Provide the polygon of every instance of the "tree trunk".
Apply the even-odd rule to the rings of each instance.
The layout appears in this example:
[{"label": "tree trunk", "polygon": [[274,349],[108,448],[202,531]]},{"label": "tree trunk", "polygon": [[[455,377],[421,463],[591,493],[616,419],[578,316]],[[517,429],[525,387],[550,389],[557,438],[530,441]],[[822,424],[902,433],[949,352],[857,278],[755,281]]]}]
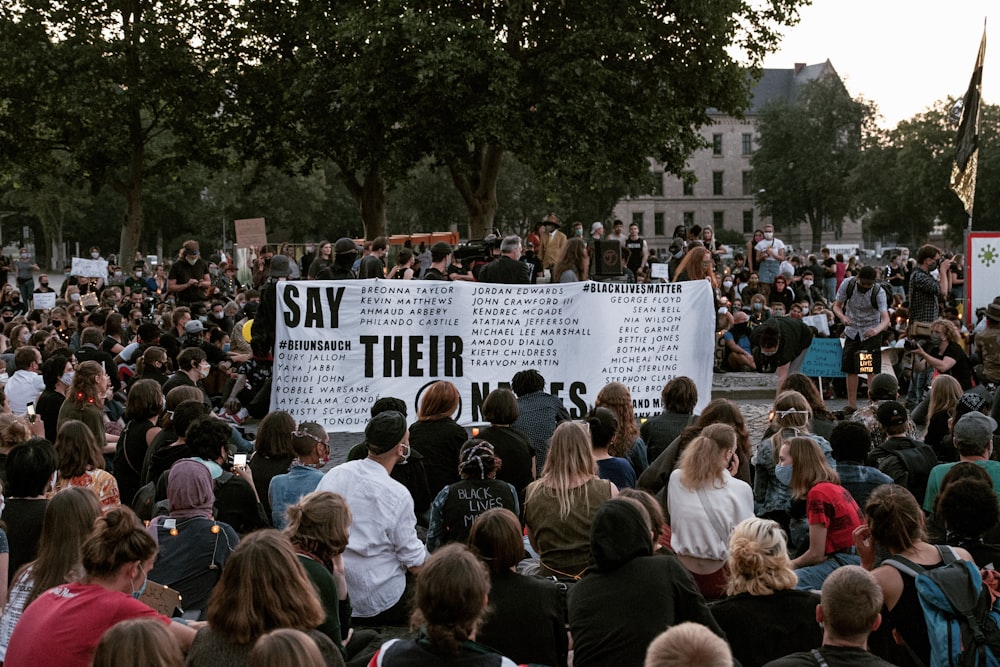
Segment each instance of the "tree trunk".
[{"label": "tree trunk", "polygon": [[464,162],[467,171],[462,169],[463,165],[456,161],[449,162],[449,169],[454,183],[467,206],[469,213],[470,239],[481,239],[493,226],[498,207],[497,196],[497,185],[504,148],[497,143],[476,146]]},{"label": "tree trunk", "polygon": [[378,170],[374,168],[367,173],[363,181],[359,180],[353,171],[345,169],[341,165],[340,176],[347,187],[359,208],[364,229],[364,239],[369,240],[386,235],[386,202],[384,178]]},{"label": "tree trunk", "polygon": [[812,247],[809,249],[813,252],[818,252],[822,247],[823,218],[813,213],[808,213],[808,219],[811,229],[811,241]]}]

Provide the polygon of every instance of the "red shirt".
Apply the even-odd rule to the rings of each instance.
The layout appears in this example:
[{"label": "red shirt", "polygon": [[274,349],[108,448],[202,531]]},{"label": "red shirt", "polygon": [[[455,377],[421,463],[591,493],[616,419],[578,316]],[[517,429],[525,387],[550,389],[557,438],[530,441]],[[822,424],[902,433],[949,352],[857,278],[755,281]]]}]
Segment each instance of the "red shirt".
[{"label": "red shirt", "polygon": [[120,621],[133,618],[148,617],[160,619],[168,625],[171,621],[143,603],[122,592],[109,590],[99,585],[74,583],[55,587],[41,594],[25,611],[12,634],[4,664],[8,667],[87,667],[104,632]]},{"label": "red shirt", "polygon": [[849,492],[842,486],[828,482],[821,482],[810,489],[807,495],[806,515],[809,525],[824,525],[827,529],[825,551],[827,555],[854,547],[853,532],[863,521],[861,510]]}]

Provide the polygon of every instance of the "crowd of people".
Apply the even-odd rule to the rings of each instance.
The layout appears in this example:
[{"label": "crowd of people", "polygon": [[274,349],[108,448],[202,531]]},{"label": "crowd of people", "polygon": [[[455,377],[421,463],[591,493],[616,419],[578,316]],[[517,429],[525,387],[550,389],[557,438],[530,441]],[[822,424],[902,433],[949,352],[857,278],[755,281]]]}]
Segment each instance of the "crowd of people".
[{"label": "crowd of people", "polygon": [[[913,260],[895,257],[885,272],[832,258],[788,258],[769,226],[747,256],[718,244],[711,230],[677,230],[669,275],[675,280],[708,280],[715,292],[720,321],[738,348],[722,362],[733,369],[779,367],[780,386],[763,440],[753,442],[738,404],[716,398],[695,416],[699,390],[691,379],[677,376],[662,389],[663,413],[639,423],[627,385],[609,382],[584,418],[575,421],[536,370],[522,370],[485,398],[477,436],[455,421],[461,395],[448,380],[427,386],[412,418],[400,398],[380,397],[357,447],[331,457],[330,437],[321,426],[269,408],[276,282],[285,279],[423,279],[518,283],[585,280],[596,273],[595,242],[620,242],[620,280],[652,281],[655,258],[635,226],[593,224],[588,237],[549,214],[527,238],[501,237],[486,249],[497,256],[470,260],[448,243],[401,249],[390,266],[384,237],[361,249],[350,238],[307,245],[298,260],[292,247],[257,248],[245,285],[224,257],[203,258],[197,242],[186,241],[170,264],[138,258],[127,278],[113,262],[106,277],[67,276],[51,309],[33,308],[34,294],[53,288],[26,278],[0,292],[6,372],[0,411],[0,481],[3,485],[0,543],[0,660],[10,665],[232,665],[570,664],[797,664],[818,652],[826,664],[910,664],[931,654],[913,582],[883,560],[898,555],[928,568],[944,562],[938,544],[952,545],[956,557],[991,567],[1000,551],[1000,463],[994,455],[991,381],[1000,379],[1000,301],[984,309],[982,327],[967,332],[948,311],[957,263],[940,264],[941,250],[924,245]],[[844,370],[854,394],[867,374],[866,397],[834,415],[814,381],[796,372],[795,363],[819,328],[787,324],[820,310],[828,319],[827,335],[845,335]],[[936,376],[907,398],[893,374],[866,371],[857,360],[896,335],[912,340],[913,388],[926,365]]]}]

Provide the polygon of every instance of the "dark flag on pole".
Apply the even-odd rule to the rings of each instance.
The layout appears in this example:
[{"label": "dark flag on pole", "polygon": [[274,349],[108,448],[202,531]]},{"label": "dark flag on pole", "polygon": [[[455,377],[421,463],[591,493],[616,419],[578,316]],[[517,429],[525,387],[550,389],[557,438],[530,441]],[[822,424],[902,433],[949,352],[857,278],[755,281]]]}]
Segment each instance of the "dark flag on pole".
[{"label": "dark flag on pole", "polygon": [[952,110],[953,121],[958,122],[958,132],[956,142],[956,156],[951,177],[951,188],[963,202],[966,211],[971,218],[973,210],[978,160],[979,137],[978,133],[981,102],[981,84],[986,42],[986,33],[984,28],[973,73],[965,96]]}]

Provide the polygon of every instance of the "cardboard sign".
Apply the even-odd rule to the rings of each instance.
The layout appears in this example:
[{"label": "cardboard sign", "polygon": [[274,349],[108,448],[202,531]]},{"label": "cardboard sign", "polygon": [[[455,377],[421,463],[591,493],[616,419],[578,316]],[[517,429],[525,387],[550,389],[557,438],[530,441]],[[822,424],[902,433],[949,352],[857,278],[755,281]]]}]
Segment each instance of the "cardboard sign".
[{"label": "cardboard sign", "polygon": [[843,341],[839,338],[817,338],[813,339],[801,369],[802,373],[809,377],[822,377],[826,378],[845,377],[844,373],[840,370],[843,352]]},{"label": "cardboard sign", "polygon": [[73,257],[71,264],[71,274],[80,277],[108,279],[108,264],[107,260],[101,259],[98,260]]},{"label": "cardboard sign", "polygon": [[669,264],[665,262],[655,262],[649,264],[650,272],[651,277],[655,279],[661,279],[665,281],[670,281],[669,270]]},{"label": "cardboard sign", "polygon": [[55,308],[56,296],[58,295],[54,292],[38,293],[34,293],[32,297],[34,308],[44,310]]},{"label": "cardboard sign", "polygon": [[175,609],[183,609],[182,604],[182,597],[179,592],[166,586],[149,581],[139,600],[159,613],[168,617],[173,617]]},{"label": "cardboard sign", "polygon": [[247,248],[259,248],[267,244],[267,239],[265,222],[264,218],[241,219],[234,221],[237,245]]},{"label": "cardboard sign", "polygon": [[[371,405],[381,396],[396,396],[407,402],[409,414],[415,414],[422,393],[433,381],[444,380],[454,383],[462,400],[456,418],[462,425],[482,423],[481,404],[492,389],[508,386],[518,371],[536,368],[546,381],[546,390],[563,400],[572,417],[581,419],[606,383],[617,381],[629,385],[637,418],[661,414],[660,395],[663,386],[677,375],[689,376],[700,387],[711,386],[716,317],[711,286],[706,280],[677,283],[637,284],[583,282],[546,285],[501,285],[459,282],[376,280],[279,282],[271,409],[288,411],[297,422],[314,421],[335,432],[359,432],[369,422]],[[708,391],[699,393],[698,411],[712,398]]]}]

